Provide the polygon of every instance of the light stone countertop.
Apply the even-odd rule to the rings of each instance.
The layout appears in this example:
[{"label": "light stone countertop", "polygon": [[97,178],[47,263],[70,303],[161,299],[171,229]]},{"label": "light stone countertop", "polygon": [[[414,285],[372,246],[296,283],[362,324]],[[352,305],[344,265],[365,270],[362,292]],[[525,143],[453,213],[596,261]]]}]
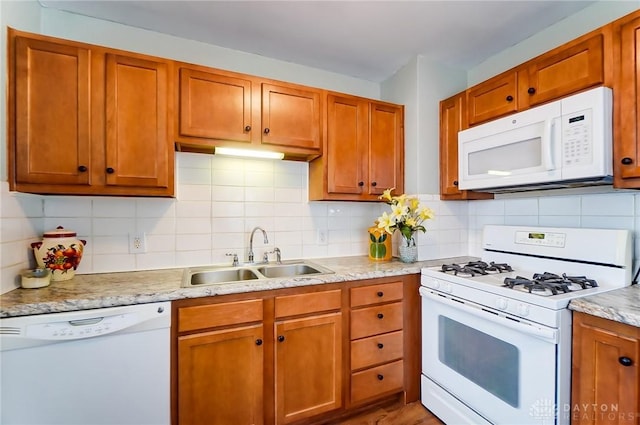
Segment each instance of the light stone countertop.
[{"label": "light stone countertop", "polygon": [[570,302],[569,307],[572,310],[581,312],[606,319],[638,327],[640,327],[640,288],[638,284],[627,287],[606,292],[601,294],[575,299]]},{"label": "light stone countertop", "polygon": [[447,263],[468,261],[470,257],[459,257],[425,261],[408,264],[400,262],[396,257],[390,261],[378,262],[370,260],[367,256],[309,259],[308,261],[332,269],[336,273],[303,277],[262,280],[185,288],[181,287],[184,268],[127,272],[77,275],[72,280],[53,282],[47,287],[35,289],[16,289],[0,296],[0,317],[8,317],[63,312],[193,298],[270,290],[295,287],[420,273],[422,267],[438,266]]}]

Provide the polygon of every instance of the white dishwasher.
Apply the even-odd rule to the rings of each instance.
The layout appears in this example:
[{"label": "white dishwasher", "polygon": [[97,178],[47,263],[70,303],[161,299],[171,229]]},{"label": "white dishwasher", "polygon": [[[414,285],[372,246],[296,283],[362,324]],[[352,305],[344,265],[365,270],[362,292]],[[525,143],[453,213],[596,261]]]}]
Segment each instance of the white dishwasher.
[{"label": "white dishwasher", "polygon": [[122,425],[164,425],[170,423],[170,324],[171,314],[170,301],[128,306],[0,319],[0,422],[4,425],[30,424],[45,425],[63,424]]}]

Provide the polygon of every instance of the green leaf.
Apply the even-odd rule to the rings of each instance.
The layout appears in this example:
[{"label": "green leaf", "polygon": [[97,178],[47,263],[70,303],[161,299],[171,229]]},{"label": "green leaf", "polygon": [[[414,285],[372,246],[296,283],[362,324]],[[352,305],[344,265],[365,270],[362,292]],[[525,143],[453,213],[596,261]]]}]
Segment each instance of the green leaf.
[{"label": "green leaf", "polygon": [[371,233],[369,233],[371,242],[376,243],[377,241],[375,235]]}]

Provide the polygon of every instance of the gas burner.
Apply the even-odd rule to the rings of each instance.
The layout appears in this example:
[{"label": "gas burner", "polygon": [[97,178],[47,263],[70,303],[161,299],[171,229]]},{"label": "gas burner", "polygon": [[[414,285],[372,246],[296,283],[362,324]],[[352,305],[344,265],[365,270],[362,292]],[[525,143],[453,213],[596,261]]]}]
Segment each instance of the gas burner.
[{"label": "gas burner", "polygon": [[471,261],[464,265],[452,264],[446,264],[441,266],[441,271],[445,273],[449,272],[453,272],[454,276],[459,274],[473,277],[477,275],[485,275],[493,273],[500,273],[513,271],[509,265],[505,263],[497,263],[493,262],[487,263],[483,261]]},{"label": "gas burner", "polygon": [[505,278],[503,287],[513,288],[520,286],[526,289],[530,293],[540,293],[543,295],[556,295],[559,293],[568,293],[573,291],[590,287],[598,287],[597,283],[594,279],[589,279],[583,276],[567,276],[566,274],[558,275],[553,273],[546,272],[542,273],[534,273],[531,279],[520,276],[513,278]]}]

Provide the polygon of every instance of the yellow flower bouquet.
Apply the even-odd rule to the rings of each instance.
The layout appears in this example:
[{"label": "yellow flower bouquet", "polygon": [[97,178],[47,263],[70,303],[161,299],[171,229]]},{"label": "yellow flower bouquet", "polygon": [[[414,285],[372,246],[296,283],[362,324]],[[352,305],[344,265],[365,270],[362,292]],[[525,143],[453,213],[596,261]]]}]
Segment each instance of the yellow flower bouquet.
[{"label": "yellow flower bouquet", "polygon": [[377,220],[377,224],[378,228],[383,229],[389,234],[393,234],[396,230],[399,230],[403,238],[402,244],[409,246],[416,245],[413,239],[415,232],[420,231],[425,232],[424,221],[434,218],[434,212],[430,208],[421,206],[419,198],[403,194],[398,196],[392,196],[393,187],[384,191],[379,198],[391,206],[391,213],[384,212]]}]

